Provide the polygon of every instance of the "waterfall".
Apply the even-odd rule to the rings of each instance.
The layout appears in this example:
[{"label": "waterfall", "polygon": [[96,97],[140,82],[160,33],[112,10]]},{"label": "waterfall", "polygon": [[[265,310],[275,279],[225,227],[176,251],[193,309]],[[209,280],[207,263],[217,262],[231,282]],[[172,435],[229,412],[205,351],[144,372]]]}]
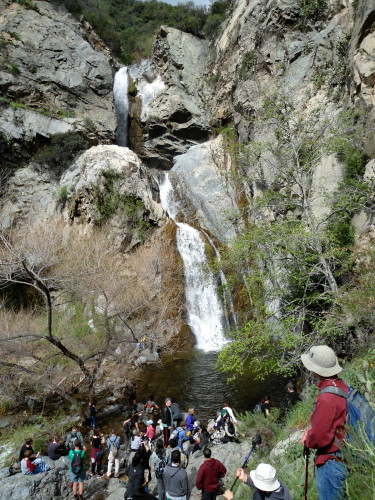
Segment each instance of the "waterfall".
[{"label": "waterfall", "polygon": [[115,110],[117,121],[116,138],[119,146],[128,146],[128,111],[129,107],[128,90],[128,67],[122,67],[116,72],[114,80],[114,86],[113,90],[114,94]]},{"label": "waterfall", "polygon": [[[225,303],[226,304],[225,315],[227,322],[227,328],[229,329],[232,322],[237,328],[237,316],[234,307],[233,301],[230,293],[227,288],[227,281],[224,273],[220,268],[220,279],[223,286]],[[207,233],[203,231],[206,237],[214,251],[218,262],[221,263],[221,258],[220,253],[214,242]],[[230,315],[229,319],[227,312],[227,307],[229,307]]]},{"label": "waterfall", "polygon": [[207,264],[207,259],[205,251],[205,244],[199,231],[185,223],[176,222],[176,217],[178,213],[178,205],[174,197],[171,183],[167,173],[164,180],[160,185],[160,197],[163,208],[177,225],[177,247],[183,261],[185,281],[185,292],[188,323],[196,338],[198,348],[207,352],[221,349],[226,342],[223,329],[224,311],[218,296],[214,276]]}]

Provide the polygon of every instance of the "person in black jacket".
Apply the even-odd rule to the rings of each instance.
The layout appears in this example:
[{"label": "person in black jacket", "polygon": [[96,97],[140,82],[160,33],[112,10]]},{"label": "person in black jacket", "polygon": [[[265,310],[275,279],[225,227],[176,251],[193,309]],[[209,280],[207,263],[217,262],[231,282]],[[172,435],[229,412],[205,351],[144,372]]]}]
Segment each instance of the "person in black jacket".
[{"label": "person in black jacket", "polygon": [[134,456],[132,460],[132,464],[128,467],[127,472],[128,479],[127,488],[125,492],[124,499],[127,500],[133,499],[136,500],[157,500],[155,496],[152,495],[145,492],[145,487],[147,483],[149,475],[148,474],[148,470],[145,469],[141,463],[142,456],[137,452]]},{"label": "person in black jacket", "polygon": [[22,446],[20,450],[19,457],[19,461],[21,461],[24,457],[24,453],[29,450],[31,451],[32,455],[31,459],[35,458],[32,446],[33,440],[32,438],[27,438],[26,441]]},{"label": "person in black jacket", "polygon": [[170,398],[166,398],[165,401],[165,405],[163,408],[161,416],[163,428],[164,440],[164,447],[168,446],[169,437],[170,435],[170,431],[173,427],[173,417],[171,409],[172,401]]},{"label": "person in black jacket", "polygon": [[287,386],[286,384],[286,389],[287,393],[285,401],[285,406],[288,407],[295,405],[296,403],[301,401],[301,399],[298,393],[294,391],[294,386],[292,382],[288,382]]}]

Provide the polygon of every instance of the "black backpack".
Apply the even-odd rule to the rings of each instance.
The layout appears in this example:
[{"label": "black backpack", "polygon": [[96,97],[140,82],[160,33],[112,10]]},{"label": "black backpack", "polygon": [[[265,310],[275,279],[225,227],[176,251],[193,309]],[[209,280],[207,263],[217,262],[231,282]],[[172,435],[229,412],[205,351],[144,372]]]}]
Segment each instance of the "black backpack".
[{"label": "black backpack", "polygon": [[77,475],[78,474],[81,472],[83,465],[83,460],[82,456],[81,451],[73,451],[74,455],[71,464],[71,468],[73,473]]}]

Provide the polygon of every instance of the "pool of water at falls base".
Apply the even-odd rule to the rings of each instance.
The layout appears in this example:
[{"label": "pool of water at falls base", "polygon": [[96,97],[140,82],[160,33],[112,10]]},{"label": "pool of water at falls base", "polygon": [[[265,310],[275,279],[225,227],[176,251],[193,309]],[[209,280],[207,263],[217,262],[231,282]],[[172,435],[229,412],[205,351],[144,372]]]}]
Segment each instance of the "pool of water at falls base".
[{"label": "pool of water at falls base", "polygon": [[225,375],[215,368],[218,352],[206,352],[193,348],[189,352],[168,355],[163,361],[163,365],[146,365],[137,377],[137,402],[145,402],[150,394],[154,395],[155,400],[161,407],[166,397],[174,398],[184,412],[193,406],[196,411],[196,418],[204,423],[215,415],[217,411],[221,408],[224,401],[228,402],[232,408],[239,412],[253,409],[265,394],[271,395],[271,403],[278,407],[285,400],[285,387],[287,380],[277,375],[270,375],[263,381],[255,380],[253,375],[249,372],[237,377],[234,381],[227,382]]}]

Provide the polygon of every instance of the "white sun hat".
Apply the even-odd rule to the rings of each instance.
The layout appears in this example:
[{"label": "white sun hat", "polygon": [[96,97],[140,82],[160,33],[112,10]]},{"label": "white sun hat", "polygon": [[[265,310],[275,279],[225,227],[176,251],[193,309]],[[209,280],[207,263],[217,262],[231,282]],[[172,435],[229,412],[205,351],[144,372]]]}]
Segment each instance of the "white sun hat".
[{"label": "white sun hat", "polygon": [[276,471],[271,465],[262,463],[254,470],[250,471],[250,476],[256,488],[263,491],[274,491],[280,487],[280,482],[276,478]]},{"label": "white sun hat", "polygon": [[323,377],[328,377],[336,375],[342,371],[342,367],[338,363],[337,358],[333,350],[329,347],[325,345],[320,346],[312,346],[307,354],[301,355],[301,360],[305,367],[309,370]]}]

